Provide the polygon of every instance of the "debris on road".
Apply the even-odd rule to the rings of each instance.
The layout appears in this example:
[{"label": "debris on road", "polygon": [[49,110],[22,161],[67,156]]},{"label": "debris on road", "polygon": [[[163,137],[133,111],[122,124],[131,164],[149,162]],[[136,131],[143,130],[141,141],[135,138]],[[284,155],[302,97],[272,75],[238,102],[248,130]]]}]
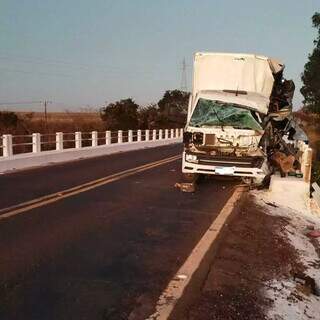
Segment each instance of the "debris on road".
[{"label": "debris on road", "polygon": [[310,237],[315,238],[319,238],[320,236],[320,230],[313,230],[309,232],[306,234]]},{"label": "debris on road", "polygon": [[182,192],[186,192],[191,193],[195,192],[195,183],[192,183],[183,182],[179,183],[175,183],[175,187],[180,189]]},{"label": "debris on road", "polygon": [[288,157],[285,153],[278,151],[277,151],[272,154],[271,159],[276,165],[280,170],[281,173],[285,175],[293,171],[294,171],[294,163],[296,159],[295,158],[293,155],[288,155]]}]

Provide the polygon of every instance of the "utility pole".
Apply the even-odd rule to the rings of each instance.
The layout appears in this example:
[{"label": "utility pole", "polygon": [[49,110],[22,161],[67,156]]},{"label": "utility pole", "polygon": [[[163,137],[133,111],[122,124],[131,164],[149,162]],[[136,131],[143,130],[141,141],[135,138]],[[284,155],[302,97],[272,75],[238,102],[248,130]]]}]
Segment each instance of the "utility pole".
[{"label": "utility pole", "polygon": [[45,130],[47,133],[48,128],[47,113],[47,105],[52,103],[52,101],[44,100],[43,103],[44,107],[44,111],[45,125]]},{"label": "utility pole", "polygon": [[181,90],[184,91],[188,91],[187,82],[187,66],[185,58],[184,58],[182,62],[182,66],[181,71],[182,69],[181,78]]}]

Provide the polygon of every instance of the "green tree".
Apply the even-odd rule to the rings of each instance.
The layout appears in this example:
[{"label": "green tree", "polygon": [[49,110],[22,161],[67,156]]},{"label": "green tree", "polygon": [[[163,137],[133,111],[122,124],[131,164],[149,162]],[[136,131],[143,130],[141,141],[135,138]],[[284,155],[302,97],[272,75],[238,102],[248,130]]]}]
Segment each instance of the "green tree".
[{"label": "green tree", "polygon": [[134,102],[132,98],[122,100],[112,103],[108,104],[108,105],[100,110],[100,114],[102,119],[105,123],[107,130],[122,130],[137,129],[139,124],[138,119],[138,111],[139,105]]},{"label": "green tree", "polygon": [[186,121],[189,97],[190,93],[178,90],[169,90],[165,92],[163,97],[159,100],[158,105],[160,113],[160,117],[162,122],[168,122],[172,126],[178,127],[184,125]]},{"label": "green tree", "polygon": [[152,104],[145,107],[140,108],[138,112],[139,126],[139,128],[144,129],[152,129],[157,128],[157,121],[159,117],[159,109],[156,104]]},{"label": "green tree", "polygon": [[301,89],[301,92],[304,97],[304,103],[306,107],[309,111],[320,113],[320,59],[320,13],[316,12],[312,17],[312,21],[313,27],[317,29],[318,33],[316,38],[314,41],[315,48],[308,58],[308,62],[305,64],[304,71],[301,77],[304,85]]},{"label": "green tree", "polygon": [[17,115],[13,112],[5,111],[0,111],[0,128],[8,128],[12,127],[13,128],[17,127],[18,121],[19,120]]}]

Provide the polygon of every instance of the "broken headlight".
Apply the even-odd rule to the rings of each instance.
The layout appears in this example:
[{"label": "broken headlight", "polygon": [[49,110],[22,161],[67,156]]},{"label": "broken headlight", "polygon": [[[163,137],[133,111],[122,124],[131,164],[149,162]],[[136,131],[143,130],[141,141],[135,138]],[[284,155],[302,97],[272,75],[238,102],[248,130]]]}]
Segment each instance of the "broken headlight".
[{"label": "broken headlight", "polygon": [[185,158],[187,162],[197,162],[197,156],[193,154],[186,154]]},{"label": "broken headlight", "polygon": [[184,132],[183,135],[183,142],[185,146],[187,146],[191,143],[192,137],[192,133],[190,132]]}]

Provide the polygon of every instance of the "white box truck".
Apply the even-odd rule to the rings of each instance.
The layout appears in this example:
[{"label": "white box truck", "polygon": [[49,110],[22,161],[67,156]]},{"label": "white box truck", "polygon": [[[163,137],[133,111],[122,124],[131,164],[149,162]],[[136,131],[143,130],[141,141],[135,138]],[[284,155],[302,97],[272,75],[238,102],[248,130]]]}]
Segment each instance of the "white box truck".
[{"label": "white box truck", "polygon": [[[274,132],[274,122],[278,121],[279,126],[285,131],[288,117],[291,113],[291,103],[294,90],[294,82],[285,80],[282,75],[284,66],[281,62],[264,56],[249,54],[219,53],[196,53],[194,59],[193,89],[189,101],[187,123],[184,132],[184,146],[182,166],[182,171],[185,179],[192,180],[200,174],[237,176],[242,177],[246,182],[251,181],[261,182],[269,171],[268,152],[275,147],[275,140],[270,138],[270,134]],[[271,130],[267,129],[271,125]]]}]

